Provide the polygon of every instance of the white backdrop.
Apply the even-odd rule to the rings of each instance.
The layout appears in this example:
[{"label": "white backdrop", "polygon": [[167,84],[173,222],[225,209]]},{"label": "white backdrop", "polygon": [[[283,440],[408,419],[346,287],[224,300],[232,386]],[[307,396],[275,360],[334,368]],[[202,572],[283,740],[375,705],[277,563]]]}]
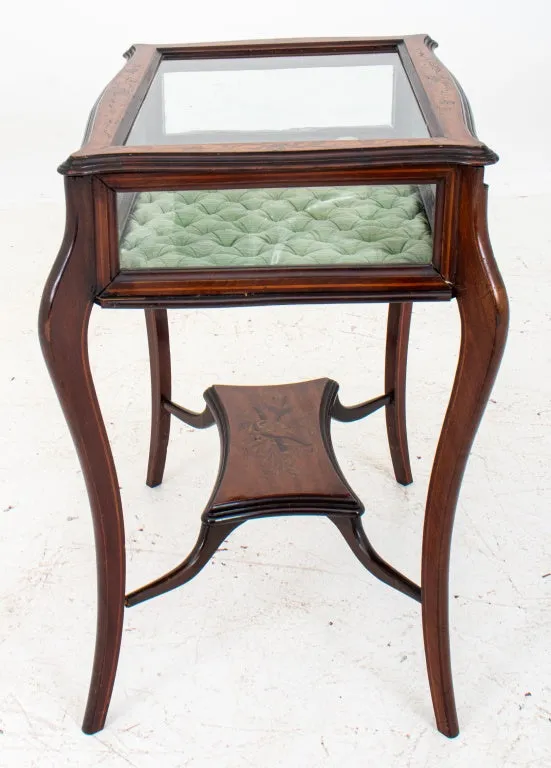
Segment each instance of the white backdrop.
[{"label": "white backdrop", "polygon": [[[549,148],[549,0],[272,0],[159,0],[3,0],[0,27],[0,257],[4,290],[0,304],[0,566],[0,768],[196,768],[260,766],[264,768],[361,768],[370,762],[385,768],[549,768],[551,761],[549,618],[551,417],[550,208],[551,166]],[[452,557],[452,649],[462,736],[448,742],[433,727],[417,607],[372,580],[323,522],[281,520],[244,528],[192,586],[129,614],[108,728],[92,740],[79,732],[93,652],[96,593],[92,529],[82,474],[38,346],[36,324],[39,296],[63,235],[63,183],[55,168],[80,142],[89,110],[105,83],[123,66],[122,53],[133,42],[177,42],[263,37],[398,34],[428,32],[440,43],[439,54],[461,82],[472,103],[480,137],[501,155],[501,163],[489,169],[491,238],[512,301],[511,328],[503,365],[471,456],[459,502]],[[343,402],[357,402],[379,392],[384,354],[385,307],[353,304],[171,312],[175,398],[199,411],[203,390],[214,382],[233,384],[272,383],[329,376],[341,381]],[[196,532],[194,520],[207,499],[217,467],[217,433],[173,424],[165,484],[151,492],[144,484],[150,396],[143,312],[93,312],[90,339],[92,366],[117,465],[126,513],[130,589],[175,566]],[[408,425],[415,481],[407,490],[395,484],[385,443],[383,412],[357,425],[334,425],[335,450],[351,486],[367,503],[366,526],[380,552],[414,579],[418,577],[423,511],[429,472],[457,355],[459,321],[454,301],[415,306],[408,366]]]},{"label": "white backdrop", "polygon": [[80,142],[88,112],[101,89],[123,64],[121,53],[134,42],[178,42],[276,37],[389,35],[426,32],[440,43],[438,54],[461,82],[472,104],[479,136],[501,156],[501,162],[486,174],[494,195],[535,195],[547,191],[551,180],[551,157],[548,148],[551,55],[547,32],[551,15],[547,0],[465,0],[451,5],[441,0],[379,0],[375,3],[367,0],[279,0],[268,4],[250,0],[210,0],[204,3],[167,0],[158,3],[142,0],[80,2],[76,0],[32,0],[3,7],[1,58],[0,140],[2,145],[0,204],[62,197],[62,184],[54,169]]}]

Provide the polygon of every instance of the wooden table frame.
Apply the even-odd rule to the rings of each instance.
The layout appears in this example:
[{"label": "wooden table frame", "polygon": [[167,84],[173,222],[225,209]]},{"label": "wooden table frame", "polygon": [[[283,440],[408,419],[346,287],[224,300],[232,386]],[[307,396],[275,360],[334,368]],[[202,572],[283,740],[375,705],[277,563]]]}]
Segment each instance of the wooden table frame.
[{"label": "wooden table frame", "polygon": [[[90,312],[95,302],[103,307],[136,307],[146,309],[152,366],[153,398],[152,450],[158,457],[150,460],[148,482],[161,477],[171,412],[161,407],[162,398],[170,400],[170,362],[165,310],[170,307],[364,301],[390,301],[386,389],[398,398],[386,403],[392,456],[398,481],[411,481],[405,433],[405,371],[411,302],[456,299],[461,317],[461,343],[457,371],[434,462],[426,505],[422,558],[421,601],[428,674],[438,729],[449,737],[458,733],[450,659],[448,609],[448,574],[453,518],[467,458],[499,366],[507,334],[508,306],[506,293],[492,253],[487,228],[483,167],[498,157],[475,137],[469,106],[456,80],[433,54],[434,43],[426,34],[402,38],[292,40],[173,46],[134,46],[126,55],[128,62],[101,95],[93,111],[83,146],[59,168],[66,178],[67,223],[63,243],[44,290],[39,321],[42,348],[81,461],[93,514],[98,568],[98,617],[96,651],[83,731],[91,734],[103,728],[114,682],[120,646],[125,598],[125,549],[123,515],[116,472],[89,365],[87,336]],[[383,183],[438,185],[434,263],[424,266],[231,269],[227,270],[120,270],[117,252],[116,191]],[[432,136],[425,139],[316,142],[312,143],[164,146],[123,146],[161,59],[335,54],[396,50],[403,64]]]}]

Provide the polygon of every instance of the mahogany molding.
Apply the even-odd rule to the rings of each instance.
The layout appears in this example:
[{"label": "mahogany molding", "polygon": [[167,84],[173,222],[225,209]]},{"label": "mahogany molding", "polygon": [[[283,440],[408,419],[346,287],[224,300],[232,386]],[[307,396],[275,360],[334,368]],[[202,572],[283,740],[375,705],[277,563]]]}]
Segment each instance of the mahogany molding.
[{"label": "mahogany molding", "polygon": [[138,308],[164,306],[173,308],[191,306],[199,307],[248,306],[264,304],[347,302],[352,301],[369,302],[427,300],[451,300],[453,288],[432,265],[416,267],[306,269],[289,267],[284,269],[266,268],[262,273],[259,269],[219,270],[190,270],[184,275],[181,270],[148,270],[122,271],[94,300],[102,307],[131,307]]}]

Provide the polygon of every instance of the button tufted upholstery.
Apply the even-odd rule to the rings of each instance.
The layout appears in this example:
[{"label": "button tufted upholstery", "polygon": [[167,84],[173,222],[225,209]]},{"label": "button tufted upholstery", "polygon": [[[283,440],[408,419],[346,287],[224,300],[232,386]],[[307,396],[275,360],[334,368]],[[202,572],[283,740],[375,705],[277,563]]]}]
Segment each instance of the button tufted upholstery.
[{"label": "button tufted upholstery", "polygon": [[432,234],[417,186],[380,186],[316,187],[149,192],[137,194],[121,238],[120,261],[122,269],[175,268],[221,268],[275,266],[379,265],[422,264],[430,263],[432,255]]}]

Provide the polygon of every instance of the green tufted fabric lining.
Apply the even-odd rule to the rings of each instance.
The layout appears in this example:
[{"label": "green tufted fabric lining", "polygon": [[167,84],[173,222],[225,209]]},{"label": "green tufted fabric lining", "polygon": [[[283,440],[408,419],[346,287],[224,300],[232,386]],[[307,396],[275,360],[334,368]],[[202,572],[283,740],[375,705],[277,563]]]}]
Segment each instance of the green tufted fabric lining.
[{"label": "green tufted fabric lining", "polygon": [[269,266],[390,265],[414,265],[430,263],[432,258],[432,233],[417,186],[386,186],[313,187],[150,192],[136,194],[120,243],[120,263],[122,269],[181,268],[220,268]]}]

